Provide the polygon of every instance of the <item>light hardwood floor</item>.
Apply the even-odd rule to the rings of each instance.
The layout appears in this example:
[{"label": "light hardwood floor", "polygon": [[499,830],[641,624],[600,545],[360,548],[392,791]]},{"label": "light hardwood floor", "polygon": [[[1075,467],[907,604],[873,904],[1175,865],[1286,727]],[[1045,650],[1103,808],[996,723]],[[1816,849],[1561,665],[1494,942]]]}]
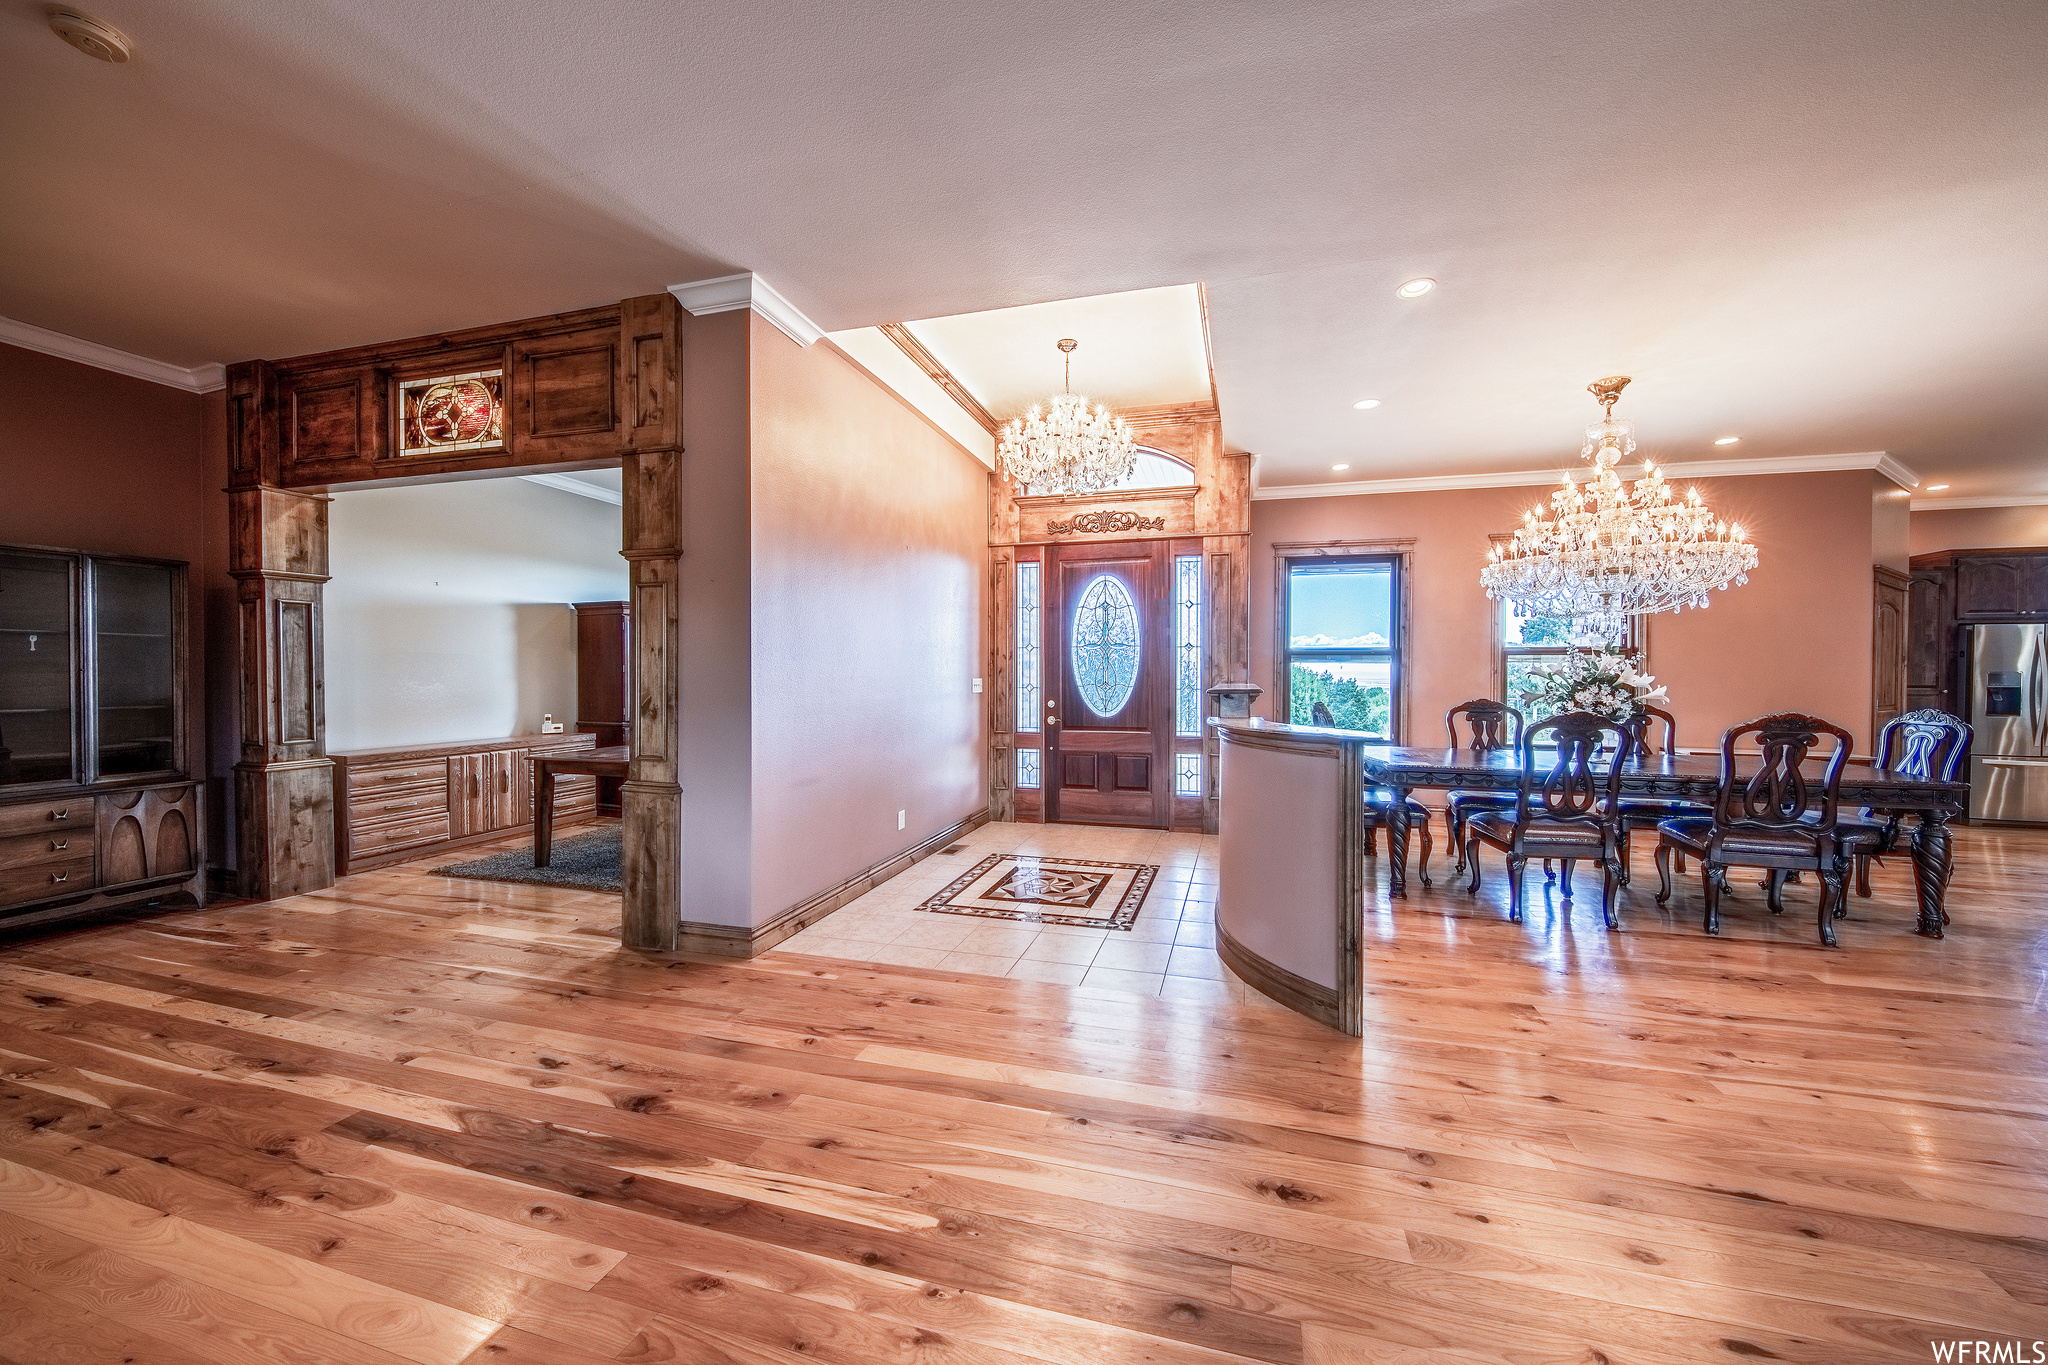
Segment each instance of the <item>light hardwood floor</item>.
[{"label": "light hardwood floor", "polygon": [[1932,1340],[2048,1338],[2048,1061],[2043,1054],[2048,834],[1962,831],[1949,939],[1916,939],[1903,864],[1879,872],[1877,900],[1855,902],[1838,952],[1813,944],[1810,887],[1776,923],[1745,888],[1719,941],[1698,934],[1696,889],[1666,914],[1650,904],[1646,856],[1612,935],[1591,900],[1565,921],[1537,891],[1528,925],[1507,925],[1497,860],[1477,901],[1448,885],[1370,911],[1367,1036],[1350,1041],[1223,984],[1196,1000],[776,952],[748,963],[619,953],[616,898],[383,869],[292,901],[190,912],[0,948],[0,1359],[28,1365],[371,1362],[1068,1365],[1929,1361]]}]

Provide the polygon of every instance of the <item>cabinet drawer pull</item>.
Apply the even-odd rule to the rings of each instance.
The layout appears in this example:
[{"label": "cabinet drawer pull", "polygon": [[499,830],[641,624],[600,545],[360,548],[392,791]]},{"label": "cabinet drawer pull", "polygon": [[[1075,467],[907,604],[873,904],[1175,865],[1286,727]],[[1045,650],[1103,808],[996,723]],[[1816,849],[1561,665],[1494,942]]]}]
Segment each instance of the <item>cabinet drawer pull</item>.
[{"label": "cabinet drawer pull", "polygon": [[68,838],[61,841],[52,839],[50,843],[52,851],[62,851],[68,848]]},{"label": "cabinet drawer pull", "polygon": [[385,835],[386,842],[392,842],[399,841],[414,836],[420,832],[417,830],[408,830],[394,833],[389,833]]},{"label": "cabinet drawer pull", "polygon": [[383,806],[382,809],[387,810],[398,810],[416,807],[423,803],[419,800],[415,800],[407,802],[390,803]]},{"label": "cabinet drawer pull", "polygon": [[52,884],[61,884],[67,882],[69,873],[52,874]]},{"label": "cabinet drawer pull", "polygon": [[403,773],[388,773],[379,775],[379,780],[388,782],[406,780],[418,776],[417,770],[411,770]]},{"label": "cabinet drawer pull", "polygon": [[52,810],[49,814],[48,818],[53,821],[63,821],[68,819],[68,807],[60,810]]}]

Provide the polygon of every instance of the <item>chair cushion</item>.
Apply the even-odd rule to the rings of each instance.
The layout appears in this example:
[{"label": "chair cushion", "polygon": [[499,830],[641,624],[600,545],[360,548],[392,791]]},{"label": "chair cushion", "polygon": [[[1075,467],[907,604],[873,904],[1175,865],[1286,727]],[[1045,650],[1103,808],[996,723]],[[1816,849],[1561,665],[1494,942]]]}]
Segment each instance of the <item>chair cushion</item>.
[{"label": "chair cushion", "polygon": [[1455,789],[1448,793],[1447,804],[1454,808],[1465,809],[1513,809],[1517,793],[1510,791],[1502,791]]},{"label": "chair cushion", "polygon": [[1684,816],[1659,822],[1657,828],[1662,839],[1685,848],[1703,852],[1707,848],[1713,827],[1712,816]]},{"label": "chair cushion", "polygon": [[[1797,827],[1781,829],[1739,829],[1726,832],[1720,843],[1721,852],[1734,855],[1751,854],[1770,856],[1813,856],[1818,823],[1810,820]],[[1657,828],[1665,840],[1701,853],[1707,851],[1714,826],[1713,818],[1694,816],[1661,821]],[[1837,820],[1839,838],[1858,850],[1873,851],[1882,844],[1883,827],[1853,820]]]},{"label": "chair cushion", "polygon": [[[1597,850],[1603,845],[1602,831],[1595,825],[1562,822],[1533,817],[1526,828],[1525,837],[1530,843],[1584,845]],[[1483,811],[1472,816],[1468,828],[1505,843],[1513,838],[1516,825],[1514,815],[1505,812]]]},{"label": "chair cushion", "polygon": [[[1392,803],[1391,793],[1381,789],[1368,789],[1365,795],[1366,812],[1368,819],[1383,819],[1387,809]],[[1433,813],[1418,801],[1411,798],[1406,803],[1411,820],[1428,820]]]}]

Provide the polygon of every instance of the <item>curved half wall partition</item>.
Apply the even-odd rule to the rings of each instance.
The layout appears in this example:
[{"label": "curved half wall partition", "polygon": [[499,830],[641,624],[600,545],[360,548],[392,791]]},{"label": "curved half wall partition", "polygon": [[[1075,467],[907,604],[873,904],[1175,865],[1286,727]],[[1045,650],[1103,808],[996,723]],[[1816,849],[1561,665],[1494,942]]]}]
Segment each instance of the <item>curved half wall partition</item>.
[{"label": "curved half wall partition", "polygon": [[1218,952],[1234,973],[1277,1002],[1350,1035],[1363,1033],[1362,949],[1364,898],[1362,749],[1369,739],[1362,733],[1251,720],[1211,720],[1220,740],[1219,791],[1220,880],[1216,914]]}]

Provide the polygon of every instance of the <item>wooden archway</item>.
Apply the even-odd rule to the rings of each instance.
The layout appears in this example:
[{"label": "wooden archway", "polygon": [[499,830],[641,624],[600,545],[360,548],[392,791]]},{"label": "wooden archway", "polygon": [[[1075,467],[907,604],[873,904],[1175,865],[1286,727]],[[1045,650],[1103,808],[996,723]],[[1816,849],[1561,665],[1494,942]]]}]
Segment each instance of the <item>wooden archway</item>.
[{"label": "wooden archway", "polygon": [[[239,892],[253,899],[271,899],[329,887],[335,879],[333,766],[324,747],[322,587],[328,579],[327,491],[338,487],[436,479],[491,471],[623,465],[623,554],[630,562],[635,710],[630,776],[624,785],[623,942],[642,950],[673,950],[680,920],[679,644],[682,412],[680,309],[672,296],[658,293],[595,309],[283,360],[244,362],[228,370],[230,571],[237,583],[240,747],[235,772]],[[492,371],[501,375],[504,420],[501,445],[452,455],[405,453],[399,391],[408,380]]]}]

